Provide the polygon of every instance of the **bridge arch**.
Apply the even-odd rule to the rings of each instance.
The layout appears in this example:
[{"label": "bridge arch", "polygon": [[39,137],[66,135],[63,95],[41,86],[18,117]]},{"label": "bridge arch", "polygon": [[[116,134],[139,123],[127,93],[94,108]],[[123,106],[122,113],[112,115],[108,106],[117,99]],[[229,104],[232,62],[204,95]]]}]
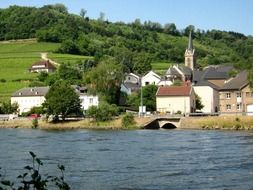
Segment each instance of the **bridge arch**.
[{"label": "bridge arch", "polygon": [[177,128],[174,124],[170,123],[165,123],[165,124],[161,126],[161,128],[166,129],[176,129]]}]

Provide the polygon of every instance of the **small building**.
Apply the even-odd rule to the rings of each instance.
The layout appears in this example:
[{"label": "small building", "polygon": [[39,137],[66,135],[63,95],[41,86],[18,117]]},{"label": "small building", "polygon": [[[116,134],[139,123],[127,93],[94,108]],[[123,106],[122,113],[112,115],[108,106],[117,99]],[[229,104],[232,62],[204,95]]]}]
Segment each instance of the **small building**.
[{"label": "small building", "polygon": [[141,78],[141,85],[144,86],[150,85],[154,84],[152,85],[156,85],[161,81],[161,77],[159,75],[152,71],[149,71],[148,73]]},{"label": "small building", "polygon": [[242,113],[246,112],[248,116],[249,115],[253,115],[253,93],[249,85],[248,78],[247,80],[248,72],[246,71],[242,71],[234,78],[226,82],[220,90],[219,94],[220,102],[220,110],[222,114],[235,114]]},{"label": "small building", "polygon": [[121,92],[124,92],[128,94],[129,95],[139,90],[141,86],[140,81],[141,79],[139,75],[132,73],[130,73],[126,75],[125,79],[121,85]]},{"label": "small building", "polygon": [[99,104],[99,99],[97,95],[88,94],[88,92],[87,88],[78,86],[72,86],[74,87],[76,92],[78,93],[81,103],[81,108],[85,111],[86,111],[90,108],[88,107],[94,106],[98,106]]},{"label": "small building", "polygon": [[43,60],[38,62],[37,62],[32,65],[29,70],[31,72],[47,72],[45,73],[53,72],[57,69],[56,68],[52,63],[51,64],[49,60]]},{"label": "small building", "polygon": [[32,109],[30,108],[42,106],[45,100],[45,96],[47,93],[49,89],[49,87],[32,87],[30,88],[23,88],[13,93],[11,97],[11,102],[12,104],[16,102],[19,106],[19,114],[30,111]]},{"label": "small building", "polygon": [[157,110],[158,112],[167,113],[172,113],[170,114],[179,113],[188,114],[194,112],[195,110],[195,94],[193,89],[192,86],[188,85],[186,86],[162,86],[158,88],[156,95],[156,102]]}]

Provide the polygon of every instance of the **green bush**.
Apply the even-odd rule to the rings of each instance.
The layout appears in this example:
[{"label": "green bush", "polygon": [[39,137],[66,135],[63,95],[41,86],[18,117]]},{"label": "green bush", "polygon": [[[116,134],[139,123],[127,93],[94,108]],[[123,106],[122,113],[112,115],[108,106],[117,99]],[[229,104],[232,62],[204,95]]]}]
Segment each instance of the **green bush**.
[{"label": "green bush", "polygon": [[6,81],[6,79],[2,79],[4,78],[0,79],[1,84],[2,83],[5,83]]},{"label": "green bush", "polygon": [[135,125],[136,123],[134,119],[134,115],[130,113],[126,113],[122,118],[122,125],[123,127],[127,127]]},{"label": "green bush", "polygon": [[113,117],[118,115],[118,108],[117,106],[113,104],[111,105],[106,102],[103,102],[98,105],[100,106],[92,106],[87,110],[86,115],[86,116],[94,118],[97,121],[107,121],[112,119]]},{"label": "green bush", "polygon": [[36,118],[32,120],[32,128],[34,129],[38,128],[38,119]]}]

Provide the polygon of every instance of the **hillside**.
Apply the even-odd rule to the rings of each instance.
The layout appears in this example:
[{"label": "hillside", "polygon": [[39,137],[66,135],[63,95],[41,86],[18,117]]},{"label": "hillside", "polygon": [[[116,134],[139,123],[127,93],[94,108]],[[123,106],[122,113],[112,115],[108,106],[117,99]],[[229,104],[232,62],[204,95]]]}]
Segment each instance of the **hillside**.
[{"label": "hillside", "polygon": [[174,23],[167,24],[163,26],[161,24],[149,21],[142,23],[137,19],[131,23],[126,24],[122,22],[112,23],[106,20],[102,16],[96,20],[90,18],[85,15],[75,15],[68,13],[67,8],[60,3],[55,5],[46,5],[40,8],[12,6],[6,9],[0,9],[0,40],[4,40],[28,38],[37,38],[39,41],[63,43],[57,51],[63,53],[75,54],[89,56],[93,56],[98,59],[106,55],[114,57],[120,62],[127,65],[129,70],[133,72],[134,68],[134,61],[140,57],[143,52],[153,62],[152,66],[156,68],[165,68],[164,63],[179,63],[183,62],[184,56],[183,56],[187,43],[187,37],[190,30],[193,31],[194,43],[198,56],[198,66],[203,67],[212,64],[234,64],[247,67],[251,62],[253,58],[253,37],[244,35],[239,33],[214,30],[205,31],[198,29],[191,25],[179,31]]},{"label": "hillside", "polygon": [[36,78],[37,74],[28,72],[28,70],[33,63],[40,60],[42,52],[48,52],[50,58],[60,63],[75,63],[81,60],[87,59],[83,56],[79,56],[64,54],[65,55],[54,53],[53,52],[59,48],[60,44],[56,43],[38,42],[34,40],[29,40],[7,41],[0,42],[0,102],[8,99],[13,92],[20,88],[28,86],[32,81]]}]

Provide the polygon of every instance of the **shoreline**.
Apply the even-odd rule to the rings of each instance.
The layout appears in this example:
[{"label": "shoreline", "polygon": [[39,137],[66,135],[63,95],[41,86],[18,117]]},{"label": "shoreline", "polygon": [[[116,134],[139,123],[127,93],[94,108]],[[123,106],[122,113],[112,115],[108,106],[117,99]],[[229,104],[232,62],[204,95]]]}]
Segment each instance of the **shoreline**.
[{"label": "shoreline", "polygon": [[[215,116],[193,117],[187,117],[181,118],[180,125],[177,129],[183,129],[187,130],[187,129],[210,130],[253,130],[253,116],[223,116]],[[135,117],[135,126],[123,127],[121,123],[121,118],[115,119],[111,121],[101,122],[96,122],[91,119],[86,119],[78,121],[68,121],[56,123],[50,123],[46,121],[39,119],[38,122],[38,127],[34,129],[51,130],[70,130],[74,129],[109,130],[127,130],[140,129],[144,129],[144,125],[151,121],[151,118],[145,117],[143,118]],[[17,119],[6,121],[0,121],[0,128],[16,128],[33,129],[32,119],[26,118],[21,119]]]}]

